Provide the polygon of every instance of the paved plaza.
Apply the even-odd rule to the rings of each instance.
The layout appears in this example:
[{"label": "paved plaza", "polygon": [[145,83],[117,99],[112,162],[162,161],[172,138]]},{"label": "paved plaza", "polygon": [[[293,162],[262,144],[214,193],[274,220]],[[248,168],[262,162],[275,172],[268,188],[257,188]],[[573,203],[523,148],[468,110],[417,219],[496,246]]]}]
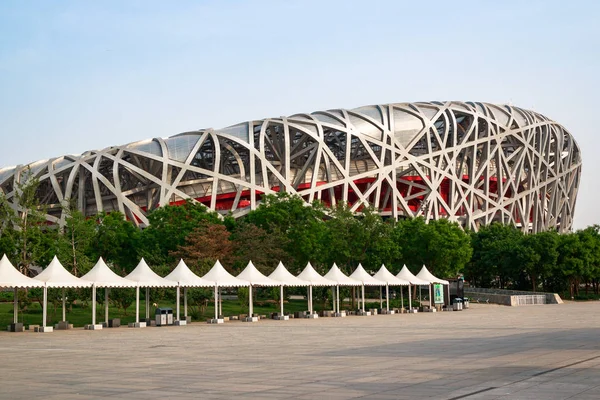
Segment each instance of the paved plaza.
[{"label": "paved plaza", "polygon": [[380,399],[600,399],[600,302],[556,305],[515,307],[476,304],[464,312],[452,312],[280,321],[261,321],[257,323],[230,322],[219,326],[197,323],[188,326],[137,329],[123,328],[96,331],[72,330],[41,334],[0,332],[2,398],[25,399],[42,396],[46,399],[136,398],[267,399],[342,399],[357,398]]}]

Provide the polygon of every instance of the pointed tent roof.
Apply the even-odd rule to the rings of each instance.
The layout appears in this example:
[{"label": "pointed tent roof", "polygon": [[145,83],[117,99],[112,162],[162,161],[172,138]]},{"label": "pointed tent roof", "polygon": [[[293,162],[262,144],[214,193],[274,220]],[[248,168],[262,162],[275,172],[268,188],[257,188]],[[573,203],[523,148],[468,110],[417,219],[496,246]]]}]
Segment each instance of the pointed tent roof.
[{"label": "pointed tent roof", "polygon": [[381,268],[379,270],[373,277],[377,279],[381,280],[385,282],[389,285],[398,286],[407,286],[411,283],[407,280],[399,278],[395,276],[382,264]]},{"label": "pointed tent roof", "polygon": [[314,269],[309,261],[307,265],[304,269],[298,276],[298,278],[309,282],[313,286],[336,286],[337,282],[326,278],[317,273],[315,269]]},{"label": "pointed tent roof", "polygon": [[77,277],[68,272],[62,265],[55,255],[54,257],[48,266],[39,274],[33,278],[45,283],[45,286],[58,288],[79,287],[90,287],[92,283]]},{"label": "pointed tent roof", "polygon": [[338,285],[343,286],[361,286],[363,283],[355,279],[349,277],[343,273],[335,263],[334,263],[330,270],[323,276],[326,278],[335,281]]},{"label": "pointed tent roof", "polygon": [[220,262],[217,260],[215,264],[207,274],[205,274],[202,278],[207,280],[214,281],[217,286],[226,287],[246,287],[251,284],[247,281],[243,280],[236,277],[227,272]]},{"label": "pointed tent roof", "polygon": [[408,269],[405,264],[402,269],[396,276],[396,277],[409,281],[411,284],[416,285],[428,285],[429,281],[424,280],[413,275]]},{"label": "pointed tent roof", "polygon": [[12,264],[8,259],[5,253],[0,261],[0,287],[6,288],[13,287],[21,288],[36,287],[42,287],[45,285],[43,283],[37,280],[31,278],[19,272]]},{"label": "pointed tent roof", "polygon": [[424,264],[422,268],[420,271],[416,276],[421,279],[425,280],[431,283],[435,283],[440,284],[449,285],[449,281],[441,279],[436,277],[432,274],[431,274]]},{"label": "pointed tent roof", "polygon": [[98,261],[92,269],[88,273],[80,278],[84,280],[89,281],[97,287],[137,287],[136,283],[130,280],[124,278],[118,275],[107,266],[101,256]]},{"label": "pointed tent roof", "polygon": [[278,281],[280,285],[289,286],[309,286],[310,282],[300,279],[290,273],[280,261],[277,267],[268,277],[272,279]]},{"label": "pointed tent roof", "polygon": [[386,284],[385,282],[375,278],[365,271],[361,263],[358,266],[355,270],[349,277],[360,281],[363,285],[376,286],[385,286]]},{"label": "pointed tent roof", "polygon": [[253,264],[250,260],[247,266],[237,277],[240,279],[250,282],[254,286],[280,286],[281,283],[268,277],[262,274]]},{"label": "pointed tent roof", "polygon": [[129,274],[125,278],[135,282],[139,287],[173,287],[178,285],[174,282],[161,277],[153,271],[151,269],[147,264],[143,257],[134,270]]},{"label": "pointed tent roof", "polygon": [[177,282],[179,286],[184,287],[211,287],[215,286],[215,282],[211,281],[201,278],[191,271],[182,258],[174,270],[163,279],[165,279]]}]

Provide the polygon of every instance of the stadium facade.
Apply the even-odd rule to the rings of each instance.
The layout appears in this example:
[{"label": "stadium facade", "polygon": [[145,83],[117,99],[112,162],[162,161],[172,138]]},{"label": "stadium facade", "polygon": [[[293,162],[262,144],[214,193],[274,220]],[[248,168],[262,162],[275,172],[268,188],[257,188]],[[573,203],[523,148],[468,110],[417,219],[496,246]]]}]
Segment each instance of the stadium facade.
[{"label": "stadium facade", "polygon": [[47,219],[53,223],[64,224],[66,204],[71,203],[90,216],[100,212],[120,211],[137,224],[148,224],[147,213],[161,205],[182,203],[189,198],[219,212],[240,216],[257,207],[262,195],[282,191],[299,194],[308,202],[318,199],[329,205],[344,200],[356,212],[366,205],[372,206],[384,215],[395,218],[423,216],[427,219],[447,218],[471,229],[496,221],[513,224],[525,231],[535,232],[553,228],[563,231],[571,230],[581,170],[580,149],[571,135],[560,125],[540,114],[512,106],[470,102],[424,102],[367,106],[349,110],[339,109],[250,121],[217,130],[209,129],[182,133],[165,139],[158,138],[35,162],[27,165],[0,169],[0,188],[10,202],[14,201],[18,181],[31,174],[39,178],[38,196],[47,211]]}]

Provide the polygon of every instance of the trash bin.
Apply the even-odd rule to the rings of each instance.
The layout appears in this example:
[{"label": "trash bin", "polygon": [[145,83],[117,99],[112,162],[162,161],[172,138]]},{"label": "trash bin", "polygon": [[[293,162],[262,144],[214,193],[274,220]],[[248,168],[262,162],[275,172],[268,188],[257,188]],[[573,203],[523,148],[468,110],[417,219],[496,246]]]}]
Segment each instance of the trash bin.
[{"label": "trash bin", "polygon": [[460,298],[455,298],[454,301],[453,306],[453,310],[456,311],[461,311],[463,308],[463,300]]},{"label": "trash bin", "polygon": [[463,309],[468,309],[469,307],[469,303],[470,299],[466,297],[463,300]]},{"label": "trash bin", "polygon": [[156,308],[155,314],[155,318],[156,326],[165,326],[168,324],[169,318],[169,313],[170,311],[170,315],[171,325],[173,322],[173,318],[172,309],[170,308]]},{"label": "trash bin", "polygon": [[174,324],[173,311],[171,308],[167,308],[167,325],[172,325]]}]

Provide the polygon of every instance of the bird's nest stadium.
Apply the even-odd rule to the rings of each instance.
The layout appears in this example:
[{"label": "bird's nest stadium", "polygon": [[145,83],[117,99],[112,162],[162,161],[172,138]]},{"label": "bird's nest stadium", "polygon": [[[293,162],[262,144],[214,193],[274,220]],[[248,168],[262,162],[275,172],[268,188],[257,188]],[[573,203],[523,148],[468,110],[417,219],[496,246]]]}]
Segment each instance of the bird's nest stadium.
[{"label": "bird's nest stadium", "polygon": [[471,229],[496,221],[517,226],[525,232],[536,232],[554,228],[562,232],[571,230],[581,170],[580,149],[570,133],[559,124],[538,113],[511,106],[472,102],[423,102],[366,106],[350,110],[338,109],[244,122],[222,129],[208,129],[182,133],[165,139],[157,138],[71,155],[0,169],[0,189],[10,202],[15,202],[17,182],[32,174],[39,179],[38,196],[51,223],[64,224],[65,204],[72,203],[89,216],[102,212],[120,211],[141,227],[148,223],[147,213],[162,205],[183,203],[187,198],[199,202],[218,212],[239,217],[259,206],[262,195],[282,191],[298,194],[308,202],[319,200],[329,205],[343,200],[356,212],[370,205],[383,215],[393,218],[423,217],[427,219],[447,218]]}]

